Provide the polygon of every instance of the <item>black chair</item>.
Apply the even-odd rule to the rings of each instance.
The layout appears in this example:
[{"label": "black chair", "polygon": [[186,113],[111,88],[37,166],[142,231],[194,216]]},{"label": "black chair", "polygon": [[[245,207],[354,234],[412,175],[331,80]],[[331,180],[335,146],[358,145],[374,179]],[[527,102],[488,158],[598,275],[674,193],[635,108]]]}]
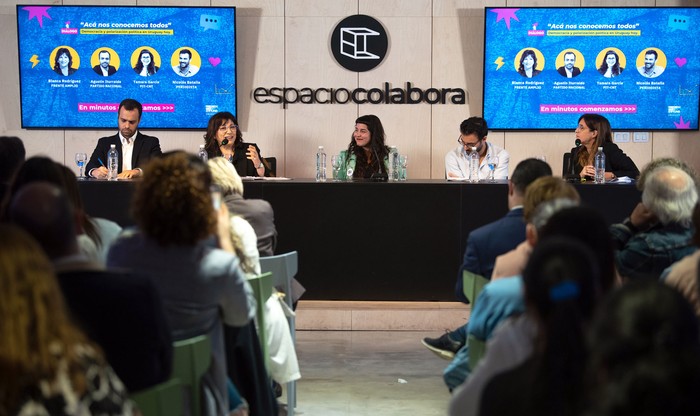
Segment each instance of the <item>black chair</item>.
[{"label": "black chair", "polygon": [[567,152],[563,154],[562,175],[562,177],[566,178],[567,176],[572,174],[573,172],[572,156],[571,152]]},{"label": "black chair", "polygon": [[275,177],[276,175],[276,170],[277,164],[276,157],[263,157],[264,161],[271,173],[271,176]]}]

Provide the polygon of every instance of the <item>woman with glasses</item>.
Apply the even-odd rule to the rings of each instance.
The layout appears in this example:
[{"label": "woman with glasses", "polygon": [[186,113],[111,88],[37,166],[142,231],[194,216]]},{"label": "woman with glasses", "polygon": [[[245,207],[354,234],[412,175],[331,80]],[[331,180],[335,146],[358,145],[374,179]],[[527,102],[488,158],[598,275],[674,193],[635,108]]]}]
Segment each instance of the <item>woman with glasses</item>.
[{"label": "woman with glasses", "polygon": [[602,147],[606,158],[605,182],[624,176],[634,179],[640,174],[636,164],[612,141],[612,132],[609,122],[604,116],[597,114],[584,114],[579,118],[577,127],[575,131],[576,138],[581,145],[571,150],[571,158],[572,174],[578,175],[583,179],[592,180],[595,174],[594,159],[598,147]]},{"label": "woman with glasses", "polygon": [[234,166],[237,172],[241,177],[252,176],[274,176],[268,163],[261,155],[260,150],[255,143],[245,143],[242,139],[242,133],[238,125],[236,117],[229,112],[219,112],[211,117],[208,123],[207,131],[204,136],[205,142],[205,147],[209,158],[218,157],[223,157],[230,161]]},{"label": "woman with glasses", "polygon": [[498,160],[497,165],[494,171],[494,179],[507,179],[508,175],[509,153],[504,149],[487,141],[488,127],[486,120],[480,117],[472,117],[463,121],[460,125],[460,134],[457,140],[459,146],[446,154],[445,159],[445,174],[447,179],[469,179],[469,153],[475,147],[479,155],[479,179],[486,179],[490,173],[490,169],[488,165],[489,161]]}]

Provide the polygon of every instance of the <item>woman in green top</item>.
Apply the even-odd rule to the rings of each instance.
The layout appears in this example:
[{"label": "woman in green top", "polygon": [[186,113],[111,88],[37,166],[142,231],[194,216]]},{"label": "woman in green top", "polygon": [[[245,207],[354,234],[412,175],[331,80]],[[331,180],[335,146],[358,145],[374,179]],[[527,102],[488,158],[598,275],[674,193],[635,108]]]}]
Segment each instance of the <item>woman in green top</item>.
[{"label": "woman in green top", "polygon": [[385,144],[385,133],[380,119],[374,115],[365,115],[356,119],[355,129],[352,135],[350,143],[347,150],[340,152],[342,166],[339,173],[339,179],[362,179],[377,178],[381,176],[387,178],[389,149]]}]

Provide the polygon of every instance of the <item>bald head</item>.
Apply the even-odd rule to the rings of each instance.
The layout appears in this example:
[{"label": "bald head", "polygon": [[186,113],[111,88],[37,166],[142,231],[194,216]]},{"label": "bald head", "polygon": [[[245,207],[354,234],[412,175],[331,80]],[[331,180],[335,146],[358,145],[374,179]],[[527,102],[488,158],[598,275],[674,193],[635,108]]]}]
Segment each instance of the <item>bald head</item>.
[{"label": "bald head", "polygon": [[9,213],[10,221],[18,225],[34,237],[51,259],[78,253],[75,220],[73,209],[66,195],[57,187],[47,182],[32,182],[22,187],[15,195],[10,204]]},{"label": "bald head", "polygon": [[655,169],[649,173],[645,181],[642,201],[649,210],[654,213],[662,224],[666,225],[673,222],[679,223],[685,226],[690,226],[693,210],[698,199],[698,195],[693,178],[683,170],[674,166],[663,166]]}]

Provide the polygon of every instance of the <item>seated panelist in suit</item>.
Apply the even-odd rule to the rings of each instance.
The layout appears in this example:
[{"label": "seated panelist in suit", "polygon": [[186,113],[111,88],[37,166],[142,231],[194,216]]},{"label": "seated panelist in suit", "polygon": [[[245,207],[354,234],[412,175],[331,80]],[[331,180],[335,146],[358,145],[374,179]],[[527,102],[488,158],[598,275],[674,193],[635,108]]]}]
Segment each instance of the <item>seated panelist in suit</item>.
[{"label": "seated panelist in suit", "polygon": [[612,140],[612,132],[609,122],[604,116],[597,114],[583,114],[579,119],[577,127],[575,131],[576,139],[580,140],[581,145],[571,150],[571,164],[573,172],[568,172],[578,175],[582,178],[592,180],[595,174],[594,163],[595,154],[598,147],[602,147],[606,157],[605,180],[609,181],[619,177],[625,176],[636,179],[639,174],[639,170],[631,158],[624,153]]},{"label": "seated panelist in suit", "polygon": [[271,168],[261,155],[259,147],[254,143],[249,143],[243,142],[241,131],[235,116],[229,112],[219,112],[211,117],[208,123],[207,131],[204,136],[205,142],[205,147],[209,158],[220,157],[224,157],[232,163],[240,177],[252,176],[267,177],[272,176]]},{"label": "seated panelist in suit", "polygon": [[106,167],[108,153],[112,144],[116,145],[119,156],[118,173],[118,179],[127,179],[140,177],[142,173],[141,167],[153,157],[162,154],[158,138],[142,134],[138,129],[142,113],[142,105],[134,99],[125,99],[120,104],[118,114],[118,126],[119,130],[117,134],[99,139],[97,145],[92,154],[86,168],[89,176],[94,178],[103,179],[107,178],[108,171]]}]

